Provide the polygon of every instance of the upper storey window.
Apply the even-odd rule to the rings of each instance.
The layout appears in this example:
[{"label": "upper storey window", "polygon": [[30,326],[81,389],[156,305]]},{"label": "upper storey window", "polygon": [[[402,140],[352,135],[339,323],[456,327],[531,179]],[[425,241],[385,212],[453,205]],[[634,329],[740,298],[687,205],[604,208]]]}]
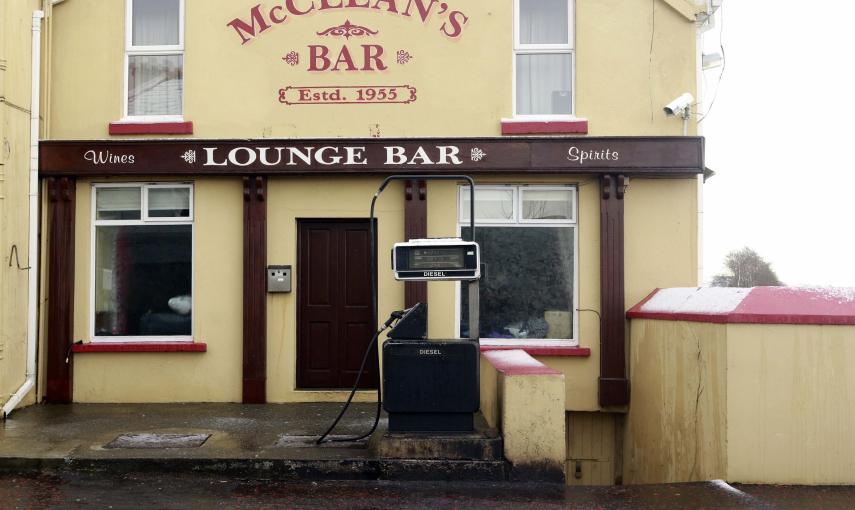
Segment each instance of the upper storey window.
[{"label": "upper storey window", "polygon": [[514,67],[515,73],[514,116],[572,116],[574,103],[572,86],[574,62],[573,0],[515,0]]},{"label": "upper storey window", "polygon": [[135,118],[181,118],[183,107],[184,0],[127,0],[126,47],[126,89],[125,116]]}]

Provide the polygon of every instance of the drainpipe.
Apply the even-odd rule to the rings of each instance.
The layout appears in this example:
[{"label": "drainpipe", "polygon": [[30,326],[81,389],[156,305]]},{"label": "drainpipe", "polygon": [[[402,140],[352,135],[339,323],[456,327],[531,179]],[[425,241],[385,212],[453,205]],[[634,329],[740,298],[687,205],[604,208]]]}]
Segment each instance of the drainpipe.
[{"label": "drainpipe", "polygon": [[35,386],[36,378],[37,319],[38,268],[39,264],[38,244],[39,183],[38,174],[39,124],[41,28],[44,11],[33,11],[32,21],[31,90],[31,108],[29,192],[28,301],[27,324],[26,377],[23,384],[10,398],[3,407],[0,419],[5,419]]}]

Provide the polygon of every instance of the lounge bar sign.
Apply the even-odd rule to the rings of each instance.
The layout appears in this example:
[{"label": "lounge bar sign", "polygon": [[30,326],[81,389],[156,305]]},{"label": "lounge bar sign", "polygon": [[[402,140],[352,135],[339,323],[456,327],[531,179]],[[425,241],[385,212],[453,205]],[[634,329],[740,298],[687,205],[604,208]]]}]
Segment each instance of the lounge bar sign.
[{"label": "lounge bar sign", "polygon": [[703,173],[703,137],[607,137],[578,139],[535,138],[517,139],[485,138],[453,139],[260,140],[62,141],[43,141],[40,145],[40,173],[45,176],[162,175],[204,175],[247,174],[287,175],[332,174],[446,173],[472,172],[507,173],[548,172],[585,173],[692,174]]},{"label": "lounge bar sign", "polygon": [[383,42],[380,27],[352,23],[348,17],[350,13],[363,12],[377,13],[418,20],[426,26],[434,25],[441,37],[451,40],[461,38],[470,16],[445,1],[435,0],[286,0],[268,4],[257,4],[243,15],[229,20],[226,24],[239,44],[246,45],[280,25],[286,25],[318,13],[328,12],[342,15],[338,24],[319,26],[314,32],[316,39],[307,45],[287,48],[279,58],[281,65],[307,72],[302,83],[285,85],[278,90],[276,100],[284,105],[384,104],[411,104],[419,98],[417,88],[409,83],[358,83],[345,86],[336,86],[320,81],[311,85],[312,80],[332,74],[354,74],[362,78],[382,73],[387,74],[392,67],[401,68],[414,59],[414,52],[408,47],[393,47]]}]

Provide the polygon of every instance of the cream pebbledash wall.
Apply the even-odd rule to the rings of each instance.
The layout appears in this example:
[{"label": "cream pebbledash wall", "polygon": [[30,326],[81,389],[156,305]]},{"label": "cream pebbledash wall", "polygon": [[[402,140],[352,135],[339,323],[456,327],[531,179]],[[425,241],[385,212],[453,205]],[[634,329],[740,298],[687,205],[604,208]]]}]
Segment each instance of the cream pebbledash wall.
[{"label": "cream pebbledash wall", "polygon": [[[4,405],[11,395],[21,387],[26,377],[26,342],[27,330],[28,270],[18,270],[18,262],[21,268],[38,265],[36,260],[30,260],[28,249],[28,209],[31,79],[31,32],[33,11],[40,9],[40,2],[31,0],[0,3],[0,95],[0,138],[2,145],[0,152],[0,249],[2,256],[0,267],[0,408]],[[36,391],[32,391],[19,406],[22,407],[34,401]],[[12,246],[17,247],[17,260],[11,252]]]},{"label": "cream pebbledash wall", "polygon": [[[294,18],[268,29],[246,44],[227,23],[237,17],[248,21],[251,8],[260,3],[254,0],[186,0],[184,79],[184,119],[195,122],[193,136],[202,138],[387,137],[433,136],[446,137],[500,135],[500,119],[512,117],[512,0],[448,1],[450,8],[461,10],[470,18],[459,38],[451,39],[439,31],[443,18],[435,15],[423,23],[417,16],[405,17],[375,10],[333,9]],[[576,0],[575,55],[576,115],[589,120],[589,135],[681,135],[681,120],[663,116],[662,106],[683,92],[695,93],[695,25],[663,0]],[[56,84],[49,89],[48,137],[54,139],[106,139],[108,124],[122,118],[125,0],[72,0],[53,6],[50,79]],[[347,21],[380,31],[376,37],[348,40],[351,47],[372,41],[384,45],[387,70],[380,72],[309,72],[306,67],[308,44],[340,45],[343,39],[322,38],[316,33]],[[413,85],[419,98],[412,104],[331,105],[284,105],[278,101],[278,89],[291,85]],[[300,52],[302,63],[291,67],[281,59],[291,50]],[[394,52],[401,48],[413,56],[406,64],[396,64]],[[282,2],[266,1],[260,4],[267,9]]]}]

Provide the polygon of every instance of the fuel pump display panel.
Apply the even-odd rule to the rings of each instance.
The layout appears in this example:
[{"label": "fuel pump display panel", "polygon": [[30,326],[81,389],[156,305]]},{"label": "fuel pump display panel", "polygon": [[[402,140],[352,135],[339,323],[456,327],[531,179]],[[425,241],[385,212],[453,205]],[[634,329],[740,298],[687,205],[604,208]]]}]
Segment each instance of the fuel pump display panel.
[{"label": "fuel pump display panel", "polygon": [[421,239],[395,244],[392,253],[392,264],[396,280],[422,281],[441,280],[476,280],[480,278],[480,255],[477,243],[458,239]]},{"label": "fuel pump display panel", "polygon": [[409,268],[415,270],[438,269],[464,269],[464,257],[465,250],[457,248],[438,248],[414,248],[409,251]]}]

